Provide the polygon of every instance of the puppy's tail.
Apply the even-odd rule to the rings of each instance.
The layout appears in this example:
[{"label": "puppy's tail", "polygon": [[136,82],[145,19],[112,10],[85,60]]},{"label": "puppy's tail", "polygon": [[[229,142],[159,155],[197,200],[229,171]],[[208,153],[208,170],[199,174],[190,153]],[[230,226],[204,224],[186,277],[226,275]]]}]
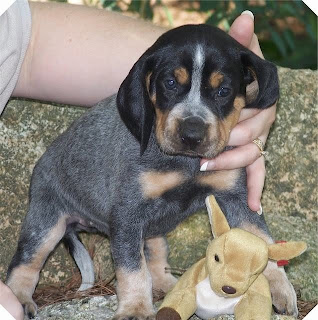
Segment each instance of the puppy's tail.
[{"label": "puppy's tail", "polygon": [[93,263],[90,257],[88,252],[78,237],[76,233],[72,231],[66,234],[64,238],[64,241],[70,252],[80,271],[82,277],[82,281],[79,291],[83,291],[91,288],[94,284],[94,268]]}]

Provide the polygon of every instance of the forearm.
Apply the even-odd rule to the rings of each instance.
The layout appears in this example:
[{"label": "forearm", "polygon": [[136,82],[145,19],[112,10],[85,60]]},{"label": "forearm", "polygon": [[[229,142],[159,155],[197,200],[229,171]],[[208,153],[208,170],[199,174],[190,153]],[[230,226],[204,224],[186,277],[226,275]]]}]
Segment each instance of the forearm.
[{"label": "forearm", "polygon": [[139,57],[158,37],[164,30],[149,23],[104,10],[57,3],[31,3],[32,25],[31,40],[22,67],[18,82],[13,94],[14,96],[81,105],[93,105],[105,97],[117,92],[120,84],[128,73],[133,64]]}]

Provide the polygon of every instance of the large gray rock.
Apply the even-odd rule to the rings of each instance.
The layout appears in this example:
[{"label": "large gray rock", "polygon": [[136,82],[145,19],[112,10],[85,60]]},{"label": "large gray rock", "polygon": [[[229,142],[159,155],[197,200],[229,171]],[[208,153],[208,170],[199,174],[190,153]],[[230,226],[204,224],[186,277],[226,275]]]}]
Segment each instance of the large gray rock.
[{"label": "large gray rock", "polygon": [[[298,290],[303,300],[313,300],[317,298],[317,194],[317,71],[280,69],[281,96],[278,106],[277,119],[271,131],[267,144],[269,155],[267,163],[267,176],[262,203],[270,229],[276,239],[293,240],[305,240],[308,244],[308,251],[299,258],[293,259],[286,269],[290,279]],[[33,166],[45,149],[56,136],[68,127],[71,122],[84,112],[86,108],[80,108],[42,103],[31,101],[14,99],[9,102],[0,120],[0,155],[1,159],[0,178],[0,248],[0,277],[4,280],[7,267],[15,249],[21,223],[27,209],[28,185]],[[204,254],[207,243],[211,236],[206,212],[201,212],[191,217],[167,237],[171,248],[170,262],[172,267],[187,268]],[[75,266],[64,248],[61,244],[48,261],[41,273],[40,284],[57,283],[65,281],[70,275]],[[96,235],[91,236],[83,235],[85,244],[95,251],[94,263],[98,277],[107,279],[114,273],[107,239]]]},{"label": "large gray rock", "polygon": [[[66,319],[71,320],[111,320],[114,314],[117,307],[117,303],[116,296],[105,296],[107,297],[97,296],[99,297],[85,298],[80,300],[76,299],[69,301],[55,304],[47,307],[41,310],[35,320],[62,320]],[[273,315],[271,320],[293,320],[293,317]],[[235,319],[233,315],[223,315],[213,319],[216,320],[233,320]],[[190,320],[199,320],[199,318],[194,315]]]}]

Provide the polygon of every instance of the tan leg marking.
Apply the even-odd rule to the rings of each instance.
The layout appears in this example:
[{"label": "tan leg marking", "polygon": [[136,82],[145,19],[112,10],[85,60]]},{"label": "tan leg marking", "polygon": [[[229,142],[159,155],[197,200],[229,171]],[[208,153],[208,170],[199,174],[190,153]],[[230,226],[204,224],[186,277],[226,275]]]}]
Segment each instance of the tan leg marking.
[{"label": "tan leg marking", "polygon": [[214,72],[210,75],[209,82],[212,88],[214,88],[214,89],[219,87],[222,82],[224,78],[224,75],[218,71],[216,72]]},{"label": "tan leg marking", "polygon": [[[295,291],[292,285],[289,281],[283,267],[278,267],[276,261],[269,260],[267,265],[263,273],[267,279],[268,279],[272,296],[273,304],[277,309],[281,312],[285,310],[287,314],[292,315],[296,317],[298,312],[297,307],[297,299]],[[263,231],[256,226],[248,223],[243,223],[241,227],[246,230],[256,235],[262,239],[266,242],[270,244],[274,243],[273,239]]]},{"label": "tan leg marking", "polygon": [[197,181],[199,184],[209,186],[213,188],[213,189],[222,190],[228,190],[234,187],[235,184],[239,176],[239,172],[241,172],[237,169],[232,169],[234,170],[226,170],[214,171],[206,173],[202,173],[202,174],[198,176]]},{"label": "tan leg marking", "polygon": [[185,176],[180,172],[161,172],[149,171],[141,173],[140,178],[139,178],[143,194],[145,198],[154,199],[159,197],[168,191],[182,184],[185,180]]},{"label": "tan leg marking", "polygon": [[166,268],[170,268],[170,267],[167,261],[168,253],[167,243],[163,237],[157,237],[146,240],[146,245],[149,251],[149,258],[147,261],[147,265],[152,277],[153,291],[158,293],[162,292],[166,293],[174,286],[177,280],[174,276],[172,276],[170,272],[166,271]]},{"label": "tan leg marking", "polygon": [[239,96],[234,99],[234,104],[233,102],[234,109],[223,121],[219,121],[219,136],[221,141],[223,141],[225,147],[226,143],[227,144],[229,137],[231,131],[237,123],[240,115],[241,110],[245,107],[245,98],[241,96]]},{"label": "tan leg marking", "polygon": [[47,235],[42,245],[38,249],[34,255],[30,263],[26,264],[20,265],[13,269],[8,279],[7,284],[18,298],[21,304],[25,304],[27,309],[32,309],[28,311],[36,313],[36,307],[32,299],[32,296],[39,279],[39,274],[48,256],[53,250],[59,241],[61,240],[65,233],[66,227],[66,215],[65,217],[60,218],[56,225],[52,229]]},{"label": "tan leg marking", "polygon": [[185,67],[181,67],[174,70],[174,74],[176,79],[179,84],[183,85],[189,82],[190,79],[189,74]]},{"label": "tan leg marking", "polygon": [[154,314],[154,311],[152,301],[152,289],[151,276],[147,268],[146,262],[143,252],[142,255],[141,269],[137,271],[130,271],[123,269],[116,269],[117,285],[117,290],[116,288],[119,304],[116,313],[115,319],[124,319],[129,316],[139,317],[143,319]]}]

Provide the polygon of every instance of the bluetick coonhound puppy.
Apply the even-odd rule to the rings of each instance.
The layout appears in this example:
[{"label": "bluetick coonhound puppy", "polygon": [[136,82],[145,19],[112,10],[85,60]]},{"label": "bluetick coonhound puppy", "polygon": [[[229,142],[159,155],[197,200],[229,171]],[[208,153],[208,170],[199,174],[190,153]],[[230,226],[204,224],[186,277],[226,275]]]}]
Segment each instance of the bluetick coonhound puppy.
[{"label": "bluetick coonhound puppy", "polygon": [[[9,267],[7,283],[25,307],[26,314],[31,317],[36,314],[36,306],[32,299],[42,266],[50,253],[63,238],[68,242],[71,252],[82,275],[81,291],[91,287],[94,281],[93,263],[77,235],[79,231],[97,231],[109,236],[118,283],[117,290],[119,305],[114,319],[154,319],[154,310],[152,300],[152,290],[168,291],[176,280],[172,275],[164,271],[167,266],[167,249],[164,236],[190,215],[205,206],[205,196],[214,193],[231,226],[239,226],[260,235],[270,243],[272,239],[263,217],[250,211],[247,204],[246,178],[244,169],[225,171],[199,172],[200,158],[213,158],[225,149],[232,129],[237,122],[242,108],[266,108],[274,104],[279,95],[277,71],[273,64],[261,59],[220,30],[206,25],[188,25],[166,32],[137,61],[122,84],[117,95],[104,100],[81,117],[64,133],[55,140],[35,166],[31,181],[29,210],[23,224],[17,250]],[[266,270],[272,289],[274,303],[279,311],[293,314],[297,313],[295,294],[283,271],[271,262]]]}]

